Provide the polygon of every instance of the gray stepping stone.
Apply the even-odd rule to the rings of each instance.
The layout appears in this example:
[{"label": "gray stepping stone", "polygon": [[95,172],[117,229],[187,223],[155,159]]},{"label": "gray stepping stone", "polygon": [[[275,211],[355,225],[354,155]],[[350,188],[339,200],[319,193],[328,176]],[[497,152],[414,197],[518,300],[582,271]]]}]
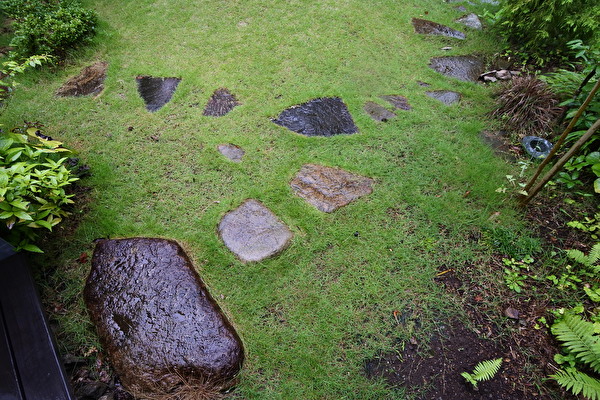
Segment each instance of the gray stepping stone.
[{"label": "gray stepping stone", "polygon": [[289,245],[293,235],[287,226],[282,222],[266,207],[259,201],[249,198],[236,209],[229,212],[223,217],[218,226],[219,235],[227,247],[243,262],[253,262],[262,260],[280,253]]},{"label": "gray stepping stone", "polygon": [[168,391],[185,382],[206,381],[227,386],[227,382],[234,378],[241,369],[244,358],[242,342],[232,326],[211,296],[183,249],[175,241],[149,238],[132,238],[115,240],[101,240],[97,243],[92,260],[92,268],[84,290],[84,298],[92,320],[97,329],[100,340],[123,384],[131,391],[141,392]]},{"label": "gray stepping stone", "polygon": [[511,146],[508,137],[508,133],[503,131],[494,131],[484,130],[479,135],[481,140],[493,150],[496,155],[501,157],[509,161],[512,161],[516,160],[515,155],[511,150]]},{"label": "gray stepping stone", "polygon": [[381,122],[385,122],[390,119],[396,117],[396,114],[388,110],[375,102],[370,101],[365,104],[364,109],[370,116],[373,120]]},{"label": "gray stepping stone", "polygon": [[235,107],[242,104],[237,101],[234,95],[229,92],[227,88],[220,88],[215,91],[209,100],[204,110],[203,115],[208,116],[216,116],[218,117],[226,115],[229,112]]},{"label": "gray stepping stone", "polygon": [[421,81],[417,81],[417,84],[422,87],[429,87],[432,86],[428,83]]},{"label": "gray stepping stone", "polygon": [[344,102],[338,97],[331,98],[318,98],[302,104],[291,107],[283,111],[277,118],[272,120],[274,123],[287,128],[295,132],[308,136],[331,136],[341,134],[351,134],[359,132]]},{"label": "gray stepping stone", "polygon": [[408,103],[408,101],[406,97],[398,95],[383,95],[385,96],[380,96],[380,98],[386,101],[396,108],[396,109],[407,110],[411,110],[412,108]]},{"label": "gray stepping stone", "polygon": [[440,101],[447,105],[449,105],[460,102],[461,97],[460,93],[455,92],[451,91],[441,90],[435,91],[425,91],[426,95]]},{"label": "gray stepping stone", "polygon": [[145,103],[148,111],[155,112],[161,108],[170,101],[172,96],[181,80],[180,78],[169,77],[167,78],[144,76],[138,76],[136,78],[138,85],[138,91]]},{"label": "gray stepping stone", "polygon": [[412,18],[412,22],[415,32],[421,34],[436,35],[454,38],[463,40],[467,37],[464,33],[441,24],[431,21],[423,19],[416,18]]},{"label": "gray stepping stone", "polygon": [[372,193],[373,179],[353,174],[345,170],[311,164],[305,164],[290,183],[291,187],[297,195],[301,197],[321,211],[328,213],[332,212],[340,208],[361,197]]},{"label": "gray stepping stone", "polygon": [[223,155],[229,159],[234,162],[241,162],[242,158],[245,153],[243,149],[238,146],[231,144],[219,144],[218,147],[218,151]]},{"label": "gray stepping stone", "polygon": [[468,27],[472,29],[478,30],[482,30],[482,24],[480,20],[476,14],[472,13],[465,15],[457,19],[456,18],[456,22],[461,23]]},{"label": "gray stepping stone", "polygon": [[430,60],[429,66],[436,71],[445,75],[451,77],[464,81],[477,81],[479,76],[484,72],[484,63],[480,58],[473,56],[449,56],[445,57],[435,57]]},{"label": "gray stepping stone", "polygon": [[75,96],[96,95],[100,93],[104,88],[103,84],[106,77],[106,72],[109,64],[105,62],[98,62],[83,69],[80,74],[70,79],[56,91],[56,95],[63,97]]}]

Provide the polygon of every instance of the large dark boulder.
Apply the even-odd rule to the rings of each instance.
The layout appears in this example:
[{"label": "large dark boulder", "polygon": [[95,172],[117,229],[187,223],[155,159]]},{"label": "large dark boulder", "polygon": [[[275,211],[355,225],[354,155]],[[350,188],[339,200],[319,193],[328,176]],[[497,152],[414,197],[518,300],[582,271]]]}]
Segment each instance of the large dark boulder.
[{"label": "large dark boulder", "polygon": [[212,385],[227,386],[240,370],[244,357],[242,343],[234,329],[209,293],[182,248],[175,241],[147,238],[134,238],[115,240],[102,240],[97,243],[92,260],[92,267],[84,292],[85,301],[102,343],[116,372],[125,386],[134,392],[168,391],[184,382],[208,382]]}]

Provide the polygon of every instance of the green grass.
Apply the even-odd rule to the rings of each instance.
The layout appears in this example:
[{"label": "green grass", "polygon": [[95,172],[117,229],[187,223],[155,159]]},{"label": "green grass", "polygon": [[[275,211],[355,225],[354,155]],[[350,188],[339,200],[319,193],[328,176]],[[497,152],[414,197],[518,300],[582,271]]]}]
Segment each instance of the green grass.
[{"label": "green grass", "polygon": [[[403,391],[391,391],[380,382],[368,381],[363,372],[364,361],[415,335],[427,341],[427,332],[460,309],[433,281],[437,268],[475,260],[483,245],[466,240],[470,232],[497,227],[521,230],[519,218],[504,194],[495,193],[510,168],[479,140],[478,134],[491,123],[484,116],[493,103],[488,88],[443,77],[427,67],[430,56],[491,53],[497,42],[485,33],[468,31],[467,41],[415,35],[409,19],[422,16],[461,29],[451,21],[462,14],[438,0],[386,1],[323,0],[319,1],[226,1],[142,0],[135,2],[105,0],[88,3],[97,10],[101,22],[96,42],[63,67],[28,76],[2,113],[4,126],[13,126],[24,119],[44,122],[48,133],[76,150],[93,174],[82,183],[92,187],[90,208],[76,231],[59,244],[46,244],[54,258],[43,261],[59,268],[49,280],[46,291],[66,305],[66,315],[60,315],[62,344],[68,352],[96,344],[79,297],[89,265],[74,262],[82,251],[91,252],[93,238],[143,236],[173,238],[185,246],[204,280],[240,333],[248,355],[237,392],[244,399],[366,399],[403,398]],[[220,218],[248,197],[262,201],[295,232],[292,245],[278,257],[258,263],[243,265],[226,249],[215,232]],[[294,195],[288,183],[305,162],[342,168],[377,180],[373,193],[331,214],[323,214]],[[269,121],[285,108],[323,96],[340,96],[346,103],[361,133],[327,138],[304,138]],[[105,91],[97,98],[57,98],[52,94],[65,80],[96,59],[109,61]],[[170,103],[154,114],[146,111],[136,88],[136,75],[173,76],[183,78]],[[362,109],[365,102],[387,94],[406,95],[413,108],[387,123],[374,123]],[[244,104],[222,118],[202,117],[202,109],[214,90],[225,86]],[[446,106],[426,96],[416,80],[429,82],[433,88],[460,91],[464,97],[460,106]],[[220,143],[236,143],[247,152],[241,165],[229,162],[215,150]],[[408,323],[398,325],[392,311],[406,312]],[[488,219],[494,212],[500,212],[499,226]],[[439,50],[448,44],[454,47],[449,53]]]}]

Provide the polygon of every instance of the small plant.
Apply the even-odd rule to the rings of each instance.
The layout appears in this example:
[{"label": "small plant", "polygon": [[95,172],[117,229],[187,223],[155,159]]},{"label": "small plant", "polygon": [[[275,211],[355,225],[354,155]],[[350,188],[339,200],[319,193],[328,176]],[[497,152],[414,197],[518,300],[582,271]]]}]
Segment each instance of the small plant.
[{"label": "small plant", "polygon": [[17,84],[14,79],[15,75],[24,73],[27,69],[42,65],[43,62],[49,62],[52,58],[46,55],[42,55],[40,56],[32,56],[20,62],[14,61],[8,61],[3,63],[0,72],[0,99],[6,97],[9,93],[13,91]]},{"label": "small plant", "polygon": [[599,235],[600,233],[600,212],[591,217],[585,216],[583,220],[576,220],[568,222],[567,225],[576,229],[578,229],[589,233],[592,239],[596,240],[600,239]]},{"label": "small plant", "polygon": [[510,289],[516,291],[514,292],[520,293],[525,286],[525,282],[529,276],[523,274],[523,271],[529,271],[530,264],[534,263],[534,259],[530,256],[526,256],[520,261],[518,261],[513,258],[509,259],[505,258],[502,260],[505,266],[504,270],[505,274],[505,282]]},{"label": "small plant", "polygon": [[474,369],[472,373],[464,372],[460,374],[472,385],[476,391],[477,389],[478,382],[485,381],[493,378],[498,372],[501,366],[502,362],[502,358],[496,359],[483,361],[477,364]]}]

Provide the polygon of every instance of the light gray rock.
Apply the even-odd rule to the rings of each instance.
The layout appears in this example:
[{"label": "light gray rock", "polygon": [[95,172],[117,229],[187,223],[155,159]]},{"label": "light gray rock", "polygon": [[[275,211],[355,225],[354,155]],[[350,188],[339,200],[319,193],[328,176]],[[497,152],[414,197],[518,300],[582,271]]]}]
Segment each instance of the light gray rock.
[{"label": "light gray rock", "polygon": [[369,115],[373,119],[380,122],[384,122],[397,116],[395,114],[384,107],[374,102],[370,101],[365,104],[364,109]]},{"label": "light gray rock", "polygon": [[460,102],[461,97],[460,93],[455,92],[451,91],[441,90],[437,90],[435,91],[425,91],[426,95],[440,101],[447,105],[449,105]]},{"label": "light gray rock", "polygon": [[230,160],[234,162],[241,162],[242,159],[245,153],[243,149],[238,146],[231,144],[221,144],[217,146],[219,152]]},{"label": "light gray rock", "polygon": [[483,73],[484,67],[483,61],[479,58],[474,56],[448,56],[446,57],[433,57],[430,61],[429,66],[436,71],[445,75],[451,77],[464,81],[477,81],[480,75]]},{"label": "light gray rock", "polygon": [[463,16],[457,19],[456,22],[461,23],[468,27],[472,29],[479,30],[483,29],[482,28],[482,24],[480,20],[477,15],[473,13],[469,13],[469,14]]}]

